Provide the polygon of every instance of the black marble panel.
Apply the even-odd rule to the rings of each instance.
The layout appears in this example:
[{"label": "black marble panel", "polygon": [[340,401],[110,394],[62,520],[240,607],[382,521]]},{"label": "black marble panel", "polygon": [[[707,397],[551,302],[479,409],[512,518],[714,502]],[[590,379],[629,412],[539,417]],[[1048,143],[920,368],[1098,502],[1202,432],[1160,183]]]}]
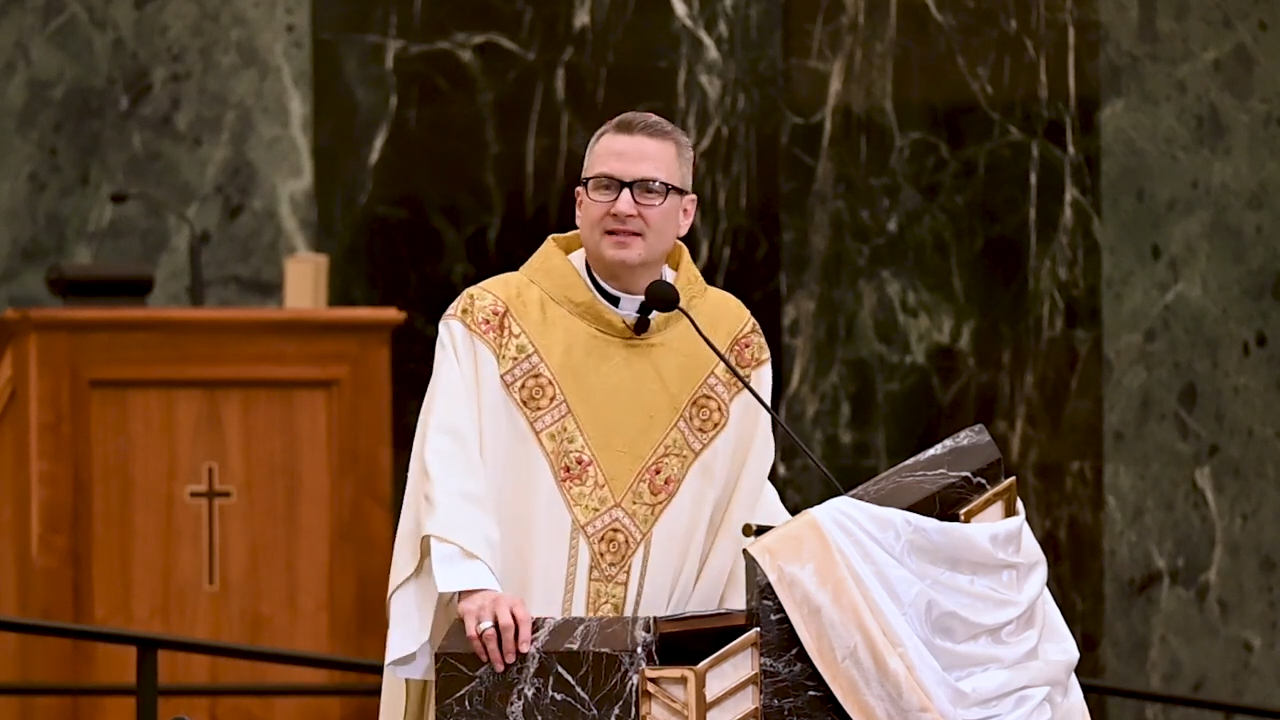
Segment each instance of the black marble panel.
[{"label": "black marble panel", "polygon": [[446,634],[437,653],[437,716],[461,720],[526,719],[555,717],[632,719],[638,716],[638,684],[642,668],[657,665],[694,665],[741,635],[749,627],[761,628],[761,675],[763,719],[816,718],[849,718],[809,657],[770,582],[750,554],[745,554],[747,565],[747,611],[664,617],[535,619],[530,653],[498,673],[475,655],[460,624],[455,623]]},{"label": "black marble panel", "polygon": [[[848,488],[974,423],[986,424],[1004,452],[1007,475],[1016,475],[1034,529],[1050,561],[1052,590],[1082,647],[1082,675],[1097,675],[1103,613],[1101,378],[1097,188],[1098,30],[1093,1],[977,3],[953,0],[835,4],[816,0],[786,2],[787,118],[783,128],[782,197],[785,384],[784,413]],[[784,443],[780,481],[790,507],[809,506],[837,493]]]},{"label": "black marble panel", "polygon": [[656,620],[652,618],[599,618],[536,619],[534,623],[530,652],[499,673],[476,657],[459,623],[450,628],[437,653],[437,717],[453,720],[532,720],[546,718],[567,718],[629,720],[639,717],[638,688],[641,668],[656,664]]},{"label": "black marble panel", "polygon": [[700,198],[699,218],[687,241],[709,281],[739,295],[756,314],[775,350],[779,347],[778,108],[779,12],[777,3],[616,3],[605,0],[502,1],[317,0],[315,7],[316,87],[316,186],[324,244],[335,252],[335,302],[391,304],[406,310],[410,319],[393,340],[397,463],[396,483],[401,481],[419,406],[430,374],[436,323],[446,306],[466,285],[519,266],[550,233],[573,229],[572,194],[589,136],[607,119],[630,108],[660,112],[690,133],[699,153],[694,187]]},{"label": "black marble panel", "polygon": [[761,666],[761,707],[763,720],[782,720],[788,718],[829,718],[845,720],[849,717],[810,658],[768,578],[750,554],[746,554],[747,572],[747,602],[749,623],[760,628]]},{"label": "black marble panel", "polygon": [[851,497],[880,506],[903,509],[930,517],[950,521],[959,521],[961,511],[969,504],[1004,480],[1003,461],[1000,451],[986,428],[980,424],[958,432],[947,439],[861,484],[847,494]]}]

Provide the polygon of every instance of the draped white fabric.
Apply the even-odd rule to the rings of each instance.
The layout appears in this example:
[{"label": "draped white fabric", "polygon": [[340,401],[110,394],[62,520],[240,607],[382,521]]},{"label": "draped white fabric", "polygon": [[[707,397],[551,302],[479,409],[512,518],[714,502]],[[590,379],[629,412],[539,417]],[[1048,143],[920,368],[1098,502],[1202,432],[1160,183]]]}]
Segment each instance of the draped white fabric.
[{"label": "draped white fabric", "polygon": [[850,714],[858,720],[920,718],[955,720],[1076,720],[1090,717],[1074,670],[1080,656],[1076,644],[1047,587],[1047,563],[1018,503],[1018,516],[992,523],[970,524],[943,522],[841,496],[814,508],[757,542],[750,551],[761,563],[817,667]]}]

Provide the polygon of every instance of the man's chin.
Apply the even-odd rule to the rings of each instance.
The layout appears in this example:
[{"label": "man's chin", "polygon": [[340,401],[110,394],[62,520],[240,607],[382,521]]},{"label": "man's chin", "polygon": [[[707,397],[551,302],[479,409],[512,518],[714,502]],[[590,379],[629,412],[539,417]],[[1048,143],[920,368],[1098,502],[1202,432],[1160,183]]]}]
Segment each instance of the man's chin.
[{"label": "man's chin", "polygon": [[646,246],[643,236],[636,236],[621,238],[606,236],[601,245],[601,252],[607,260],[621,264],[635,264],[644,263],[646,256]]}]

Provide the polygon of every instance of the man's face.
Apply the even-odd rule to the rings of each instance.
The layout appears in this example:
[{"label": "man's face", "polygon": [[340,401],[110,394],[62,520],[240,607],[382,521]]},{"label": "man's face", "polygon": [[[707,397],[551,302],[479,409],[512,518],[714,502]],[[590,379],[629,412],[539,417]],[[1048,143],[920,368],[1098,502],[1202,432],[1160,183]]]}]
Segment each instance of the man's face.
[{"label": "man's face", "polygon": [[[599,178],[591,182],[590,192],[580,185],[576,190],[576,221],[587,256],[594,264],[637,269],[662,266],[678,238],[687,234],[693,220],[698,198],[692,194],[682,195],[671,189],[662,200],[663,182],[681,188],[680,167],[676,146],[668,141],[640,136],[609,134],[600,138],[587,160],[583,173],[583,178]],[[635,180],[659,181],[636,184],[629,190],[623,188],[614,200],[607,200],[617,189],[618,181],[626,182]]]}]

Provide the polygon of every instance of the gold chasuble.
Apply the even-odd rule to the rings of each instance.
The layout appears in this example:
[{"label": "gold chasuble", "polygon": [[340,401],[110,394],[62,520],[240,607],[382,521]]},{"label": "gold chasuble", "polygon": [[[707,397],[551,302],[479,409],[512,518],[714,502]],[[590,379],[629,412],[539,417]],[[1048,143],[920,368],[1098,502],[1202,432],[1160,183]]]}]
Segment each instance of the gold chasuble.
[{"label": "gold chasuble", "polygon": [[[774,456],[771,420],[678,313],[655,316],[650,330],[640,337],[588,287],[571,256],[582,247],[577,232],[551,236],[519,271],[494,277],[464,291],[441,319],[432,379],[421,412],[392,562],[382,720],[429,717],[433,649],[456,616],[453,593],[437,593],[430,557],[431,539],[452,543],[485,563],[506,592],[523,598],[532,616],[656,615],[745,605],[742,523],[778,524],[789,518],[768,478]],[[669,257],[684,307],[764,399],[771,396],[771,358],[759,326],[738,299],[705,283],[683,243]]]}]

